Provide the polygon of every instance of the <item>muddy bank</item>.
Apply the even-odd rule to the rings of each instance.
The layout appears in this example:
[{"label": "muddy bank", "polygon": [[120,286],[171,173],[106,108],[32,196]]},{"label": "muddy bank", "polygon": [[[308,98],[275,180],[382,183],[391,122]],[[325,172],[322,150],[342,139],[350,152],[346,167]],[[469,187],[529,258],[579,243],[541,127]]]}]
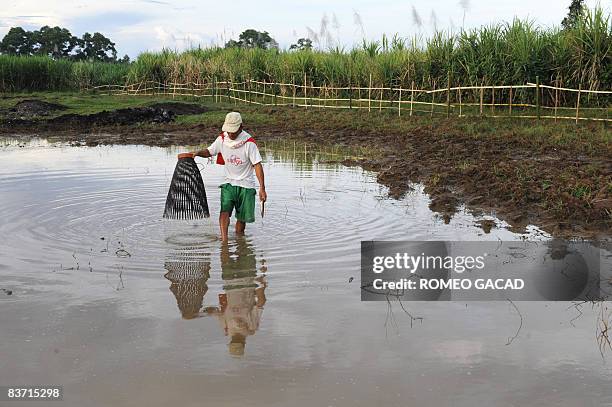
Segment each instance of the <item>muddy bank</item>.
[{"label": "muddy bank", "polygon": [[[431,198],[431,208],[448,223],[462,203],[474,212],[491,213],[512,225],[513,230],[522,231],[527,224],[533,224],[558,237],[575,237],[596,238],[609,237],[612,223],[612,148],[608,142],[590,141],[587,127],[583,141],[562,142],[526,135],[530,128],[517,129],[509,125],[507,131],[484,134],[467,134],[452,120],[441,120],[421,125],[412,123],[409,128],[398,127],[380,130],[369,126],[368,118],[347,115],[347,120],[363,120],[370,128],[342,124],[343,113],[331,114],[327,112],[307,113],[289,109],[265,109],[266,116],[271,118],[268,123],[255,123],[245,126],[260,140],[283,138],[304,142],[313,146],[335,146],[361,149],[360,158],[342,161],[346,165],[357,165],[377,173],[378,181],[389,188],[390,195],[397,198],[409,191],[411,183],[422,182]],[[93,127],[83,126],[83,116],[49,120],[44,124],[26,124],[15,127],[5,124],[0,127],[0,133],[21,133],[52,134],[57,140],[82,142],[88,145],[107,144],[139,144],[158,146],[207,144],[218,134],[220,125],[203,124],[191,125],[163,122],[153,125],[136,125],[99,114]],[[490,231],[491,225],[485,222],[482,227],[485,232]],[[129,113],[122,110],[114,113],[121,115]],[[111,124],[99,117],[108,117]]]},{"label": "muddy bank", "polygon": [[41,116],[46,116],[58,111],[67,109],[67,107],[61,104],[55,103],[34,99],[25,99],[27,100],[22,100],[16,103],[12,108],[8,109],[8,116],[17,119],[35,118]]},{"label": "muddy bank", "polygon": [[25,100],[19,102],[12,108],[8,112],[0,122],[0,126],[18,131],[31,130],[56,131],[88,130],[107,127],[112,127],[142,124],[172,123],[178,115],[189,115],[203,113],[207,111],[205,107],[193,104],[177,102],[163,102],[141,107],[132,107],[100,112],[84,115],[70,113],[48,118],[45,117],[59,110],[65,110],[67,106],[38,100]]}]

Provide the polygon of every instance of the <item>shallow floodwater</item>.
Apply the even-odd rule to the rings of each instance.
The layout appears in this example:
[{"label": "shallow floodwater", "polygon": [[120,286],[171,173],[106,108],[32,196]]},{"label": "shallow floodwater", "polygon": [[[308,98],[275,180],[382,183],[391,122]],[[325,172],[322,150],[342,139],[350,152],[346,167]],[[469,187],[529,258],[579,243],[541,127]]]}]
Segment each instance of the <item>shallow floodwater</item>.
[{"label": "shallow floodwater", "polygon": [[[509,302],[450,302],[404,303],[414,320],[395,303],[360,301],[359,272],[361,240],[446,240],[547,239],[535,226],[527,236],[510,233],[501,222],[487,235],[475,224],[479,219],[462,210],[448,224],[428,209],[429,200],[418,187],[401,200],[390,200],[371,172],[322,162],[330,157],[282,144],[265,150],[265,168],[269,200],[263,217],[248,225],[246,238],[232,236],[226,249],[218,240],[216,213],[223,168],[201,160],[212,218],[204,221],[168,221],[161,218],[178,148],[163,149],[138,146],[74,147],[37,140],[25,143],[5,141],[0,150],[0,289],[12,290],[12,296],[0,290],[0,385],[63,385],[65,398],[56,406],[227,406],[486,405],[593,406],[612,405],[612,370],[609,353],[603,359],[595,338],[598,307],[560,302],[517,302],[523,320]],[[4,404],[26,406],[27,402]]]}]

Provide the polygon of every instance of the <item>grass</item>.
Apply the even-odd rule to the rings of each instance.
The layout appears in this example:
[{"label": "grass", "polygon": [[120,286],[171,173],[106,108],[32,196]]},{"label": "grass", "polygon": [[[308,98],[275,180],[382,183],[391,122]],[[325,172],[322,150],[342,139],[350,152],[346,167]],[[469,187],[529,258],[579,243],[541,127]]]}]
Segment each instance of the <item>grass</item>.
[{"label": "grass", "polygon": [[22,56],[0,55],[0,91],[5,92],[40,91],[60,91],[77,90],[99,85],[124,83],[130,68],[129,64],[94,62],[77,62],[65,59],[54,60],[44,56]]},{"label": "grass", "polygon": [[572,122],[544,120],[507,118],[490,119],[486,117],[454,118],[449,119],[437,117],[421,116],[404,116],[398,117],[396,113],[387,111],[367,113],[363,111],[310,109],[283,107],[262,107],[255,105],[237,105],[230,103],[212,103],[189,97],[148,96],[106,95],[87,93],[53,92],[14,93],[8,97],[0,98],[0,119],[7,109],[15,105],[18,101],[28,99],[38,99],[65,105],[68,109],[54,112],[56,116],[68,113],[87,114],[122,108],[144,106],[159,102],[180,101],[199,104],[208,108],[207,112],[195,115],[182,115],[177,117],[176,126],[187,126],[200,125],[206,127],[219,127],[228,111],[237,110],[243,113],[247,126],[266,128],[271,127],[291,128],[297,131],[330,129],[357,134],[365,132],[383,132],[392,133],[415,132],[425,128],[432,130],[452,128],[454,133],[473,138],[497,139],[501,142],[516,138],[524,140],[537,149],[552,145],[565,146],[576,144],[575,148],[586,154],[612,141],[612,134],[609,130],[609,124],[590,122],[581,122],[577,125]]},{"label": "grass", "polygon": [[67,114],[77,114],[82,115],[96,113],[106,110],[114,110],[124,108],[144,106],[151,104],[161,102],[178,101],[192,102],[193,98],[157,98],[153,99],[149,96],[117,96],[105,95],[105,96],[89,93],[59,92],[29,92],[13,94],[10,97],[0,98],[0,117],[3,115],[1,111],[12,107],[19,101],[30,99],[34,99],[61,104],[67,107],[67,109],[57,111],[46,117],[52,117]]}]

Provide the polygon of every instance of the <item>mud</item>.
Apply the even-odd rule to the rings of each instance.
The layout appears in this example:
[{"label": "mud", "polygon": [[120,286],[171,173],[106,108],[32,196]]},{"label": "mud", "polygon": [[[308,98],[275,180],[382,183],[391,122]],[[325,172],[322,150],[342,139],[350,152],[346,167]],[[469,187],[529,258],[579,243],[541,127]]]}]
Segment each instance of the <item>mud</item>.
[{"label": "mud", "polygon": [[8,110],[9,115],[21,118],[31,118],[39,116],[46,116],[60,110],[64,110],[68,108],[64,105],[33,99],[23,100],[16,103],[15,106]]},{"label": "mud", "polygon": [[104,111],[88,115],[70,114],[65,114],[50,118],[41,117],[67,108],[61,105],[38,100],[26,100],[17,103],[14,107],[9,110],[4,120],[0,122],[1,126],[6,128],[21,129],[61,130],[88,129],[107,127],[127,126],[138,124],[156,124],[173,122],[177,115],[187,115],[204,113],[208,110],[204,107],[190,103],[172,102],[155,103],[150,106],[120,109],[109,111]]},{"label": "mud", "polygon": [[[544,146],[539,150],[519,140],[477,139],[459,134],[435,134],[426,127],[417,132],[396,135],[383,143],[377,142],[381,138],[381,134],[337,134],[332,139],[345,144],[379,145],[383,156],[395,157],[391,160],[367,158],[345,162],[346,165],[357,165],[378,173],[377,181],[389,187],[390,196],[399,197],[408,191],[412,182],[422,182],[431,198],[430,208],[439,213],[448,223],[462,202],[475,213],[490,212],[508,222],[514,231],[521,232],[528,224],[535,224],[555,236],[588,238],[609,236],[612,224],[612,169],[611,150],[600,151],[590,156],[577,156],[577,152],[570,146],[563,148]],[[568,184],[582,187],[589,195],[580,198],[567,193]],[[310,133],[308,137],[310,142],[325,142],[325,137]],[[491,231],[488,222],[481,225],[485,232]]]},{"label": "mud", "polygon": [[210,110],[206,107],[194,104],[181,102],[159,102],[149,106],[155,109],[163,109],[173,113],[175,115],[186,115],[201,114]]},{"label": "mud", "polygon": [[[453,127],[453,122],[441,120],[435,127],[428,125],[406,131],[386,132],[345,128],[322,118],[308,125],[306,130],[303,122],[282,119],[270,124],[245,127],[261,141],[280,138],[302,142],[315,149],[323,146],[349,149],[359,145],[367,151],[362,157],[343,161],[344,166],[357,165],[377,173],[377,181],[389,188],[389,195],[398,198],[410,191],[414,183],[422,183],[431,198],[430,208],[438,213],[448,224],[462,203],[475,214],[491,214],[510,223],[512,231],[521,232],[530,223],[558,237],[608,238],[612,226],[612,147],[608,144],[592,146],[589,142],[560,144],[529,140],[509,134],[478,136],[463,134]],[[64,115],[42,122],[24,122],[17,126],[7,122],[0,124],[0,133],[9,134],[33,132],[40,135],[48,134],[59,140],[95,145],[102,144],[140,144],[153,146],[200,145],[210,143],[220,129],[206,125],[187,125],[172,123],[175,114],[168,103],[161,106],[103,112],[88,116]],[[274,116],[278,111],[269,108],[265,113]],[[489,224],[480,225],[485,232],[490,231]],[[133,125],[137,123],[156,123],[152,125]]]}]

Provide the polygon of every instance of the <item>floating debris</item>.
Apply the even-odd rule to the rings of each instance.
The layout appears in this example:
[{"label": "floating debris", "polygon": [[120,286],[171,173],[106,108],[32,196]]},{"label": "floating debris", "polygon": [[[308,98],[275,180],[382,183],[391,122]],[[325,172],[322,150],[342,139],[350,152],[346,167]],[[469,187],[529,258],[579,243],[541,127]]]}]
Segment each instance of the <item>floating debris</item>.
[{"label": "floating debris", "polygon": [[124,249],[119,249],[114,253],[119,257],[131,257],[131,254],[127,251]]}]

